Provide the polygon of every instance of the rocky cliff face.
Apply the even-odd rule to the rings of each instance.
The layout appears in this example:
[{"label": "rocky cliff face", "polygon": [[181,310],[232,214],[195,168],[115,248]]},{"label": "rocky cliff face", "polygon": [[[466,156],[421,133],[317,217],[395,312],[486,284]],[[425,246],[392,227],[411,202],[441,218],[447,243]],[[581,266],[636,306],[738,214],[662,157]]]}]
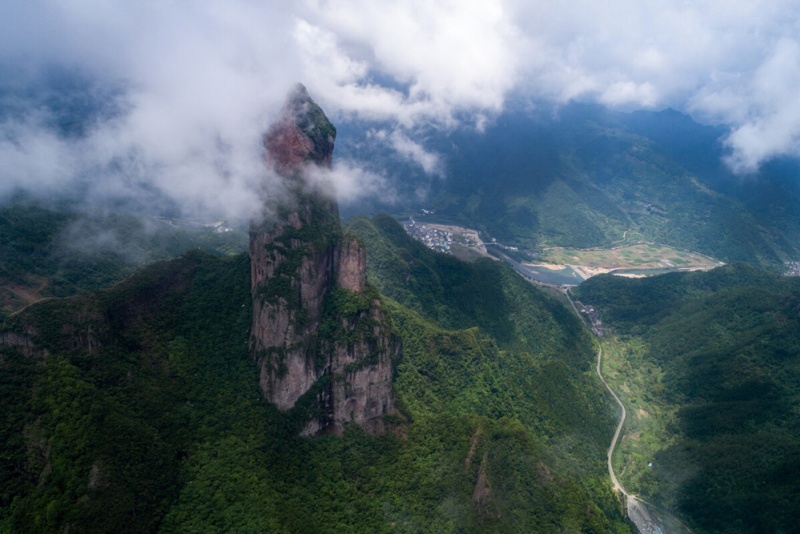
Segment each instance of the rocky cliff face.
[{"label": "rocky cliff face", "polygon": [[282,410],[297,410],[307,419],[303,434],[310,435],[325,432],[341,432],[347,423],[353,422],[374,433],[383,429],[383,416],[393,412],[392,363],[401,348],[392,333],[377,293],[367,286],[365,276],[365,249],[354,236],[342,236],[337,205],[324,184],[311,183],[307,171],[310,165],[330,167],[336,131],[322,111],[308,95],[304,87],[298,86],[290,97],[279,118],[264,137],[267,163],[287,181],[291,197],[277,209],[277,220],[254,222],[250,228],[251,287],[253,299],[251,350],[260,370],[260,386],[266,398]]}]

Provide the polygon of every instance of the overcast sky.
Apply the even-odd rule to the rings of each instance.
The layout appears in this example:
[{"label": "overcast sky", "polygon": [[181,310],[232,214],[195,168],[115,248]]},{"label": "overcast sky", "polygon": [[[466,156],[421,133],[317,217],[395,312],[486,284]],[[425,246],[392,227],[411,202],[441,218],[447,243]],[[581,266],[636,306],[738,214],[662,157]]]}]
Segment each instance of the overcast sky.
[{"label": "overcast sky", "polygon": [[[148,183],[201,209],[220,209],[229,214],[254,209],[253,188],[264,179],[259,157],[259,134],[274,116],[292,84],[300,80],[336,123],[353,118],[375,121],[374,141],[385,142],[432,174],[442,173],[434,155],[427,152],[415,135],[422,127],[477,128],[501,111],[511,97],[553,102],[594,101],[623,110],[674,107],[704,122],[726,125],[733,169],[749,173],[774,155],[800,155],[800,3],[793,1],[712,1],[574,0],[570,1],[302,0],[152,0],[8,0],[0,3],[0,65],[7,74],[3,87],[23,87],[53,65],[119,89],[119,116],[98,122],[82,139],[63,139],[44,127],[49,121],[40,107],[5,116],[0,126],[0,194],[19,184],[65,184],[76,176],[105,176],[104,187],[112,192]],[[336,177],[345,200],[380,184],[382,177],[351,162],[342,162]]]}]

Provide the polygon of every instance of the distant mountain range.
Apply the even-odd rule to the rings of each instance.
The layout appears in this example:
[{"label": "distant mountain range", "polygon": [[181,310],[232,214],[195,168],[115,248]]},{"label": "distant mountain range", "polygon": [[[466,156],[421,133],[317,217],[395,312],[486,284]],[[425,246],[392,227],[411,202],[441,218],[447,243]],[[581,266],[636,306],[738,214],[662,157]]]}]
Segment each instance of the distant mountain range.
[{"label": "distant mountain range", "polygon": [[[625,242],[651,241],[700,252],[726,262],[741,260],[778,269],[786,261],[800,258],[800,164],[794,160],[778,160],[767,163],[756,176],[736,176],[725,166],[724,130],[700,124],[676,111],[621,113],[597,106],[572,103],[557,109],[522,110],[510,108],[480,131],[429,132],[425,147],[440,156],[446,178],[426,176],[418,164],[397,157],[382,144],[350,142],[364,133],[357,127],[345,125],[341,130],[343,156],[357,158],[387,169],[400,193],[400,203],[379,207],[397,214],[418,213],[422,207],[435,213],[430,218],[472,226],[499,240],[533,249],[552,246],[595,247]],[[370,206],[360,205],[352,210],[364,211]],[[427,197],[419,198],[418,191],[427,191]]]}]

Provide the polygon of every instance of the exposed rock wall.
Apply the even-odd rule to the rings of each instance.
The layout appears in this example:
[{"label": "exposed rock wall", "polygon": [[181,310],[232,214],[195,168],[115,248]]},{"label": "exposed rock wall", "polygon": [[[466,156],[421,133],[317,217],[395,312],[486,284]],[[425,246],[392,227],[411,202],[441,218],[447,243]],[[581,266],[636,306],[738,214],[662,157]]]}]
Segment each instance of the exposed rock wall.
[{"label": "exposed rock wall", "polygon": [[[18,348],[21,352],[27,356],[32,356],[36,354],[36,347],[32,340],[28,337],[14,332],[2,332],[0,335],[0,346],[9,346]],[[2,363],[1,358],[0,363]]]},{"label": "exposed rock wall", "polygon": [[364,248],[355,237],[342,235],[336,201],[320,185],[311,183],[307,171],[309,165],[330,166],[336,130],[300,85],[291,96],[280,117],[265,136],[266,161],[288,184],[291,197],[277,209],[278,219],[253,223],[250,230],[251,286],[253,301],[251,349],[260,371],[260,386],[267,399],[282,410],[302,410],[306,417],[305,435],[342,431],[347,423],[353,422],[373,433],[383,429],[383,416],[394,411],[392,387],[392,365],[401,348],[392,332],[378,296],[366,283],[366,256]]},{"label": "exposed rock wall", "polygon": [[366,287],[366,251],[362,245],[355,236],[349,235],[345,235],[338,250],[336,275],[339,287],[354,292],[363,292]]}]

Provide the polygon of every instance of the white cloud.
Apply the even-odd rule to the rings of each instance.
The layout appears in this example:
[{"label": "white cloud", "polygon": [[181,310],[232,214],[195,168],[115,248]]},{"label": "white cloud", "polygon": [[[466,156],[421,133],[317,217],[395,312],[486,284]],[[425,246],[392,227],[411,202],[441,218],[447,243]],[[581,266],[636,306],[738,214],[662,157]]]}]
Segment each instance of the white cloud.
[{"label": "white cloud", "polygon": [[[594,100],[613,107],[656,109],[672,105],[704,119],[730,126],[731,163],[738,169],[752,169],[773,155],[796,154],[796,138],[800,128],[792,107],[800,86],[792,74],[799,63],[790,49],[797,47],[800,6],[790,1],[713,0],[678,3],[644,2],[628,0],[600,3],[589,0],[560,3],[516,0],[477,2],[398,0],[376,4],[362,0],[308,1],[298,15],[306,26],[326,36],[326,50],[336,50],[308,63],[316,78],[336,85],[320,92],[330,106],[368,118],[391,119],[404,126],[403,135],[413,137],[413,129],[423,121],[453,128],[455,114],[466,112],[476,126],[500,109],[509,93],[564,102],[574,99]],[[397,86],[386,87],[374,82],[376,74],[395,82]],[[324,48],[308,42],[318,52]],[[355,69],[344,60],[355,61]]]},{"label": "white cloud", "polygon": [[[251,2],[239,2],[229,10],[226,3],[211,1],[194,3],[192,7],[166,2],[109,2],[103,3],[43,1],[4,7],[9,33],[0,33],[3,62],[26,61],[45,68],[58,64],[82,77],[96,78],[124,87],[123,114],[95,125],[84,139],[58,138],[45,125],[48,117],[24,118],[25,136],[14,144],[6,142],[0,146],[3,186],[20,185],[35,189],[56,180],[66,182],[96,177],[90,196],[133,196],[144,190],[158,190],[182,205],[186,211],[246,218],[261,204],[256,192],[272,186],[266,181],[260,137],[298,77],[300,68],[286,69],[300,60],[292,54],[292,38],[282,29],[295,21],[279,4],[266,10]],[[3,131],[18,132],[20,124],[7,124]]]},{"label": "white cloud", "polygon": [[728,161],[734,169],[746,172],[755,171],[761,162],[777,155],[785,154],[800,156],[800,100],[797,93],[800,88],[800,46],[795,40],[781,39],[772,52],[741,91],[741,97],[730,100],[724,98],[716,102],[714,109],[725,117],[734,117],[739,119],[726,141],[733,152]]},{"label": "white cloud", "polygon": [[[364,0],[309,1],[304,12],[311,24],[325,28],[336,36],[341,51],[347,49],[369,66],[368,72],[387,76],[408,89],[393,112],[397,120],[406,125],[418,118],[448,122],[454,110],[500,110],[507,92],[514,86],[517,56],[515,50],[519,36],[503,3],[497,0],[466,1],[446,0],[435,2],[423,0],[371,2]],[[345,102],[351,110],[360,111],[358,99]]]},{"label": "white cloud", "polygon": [[308,171],[311,179],[317,182],[328,183],[332,184],[338,200],[345,204],[351,203],[366,197],[379,197],[383,203],[390,204],[396,202],[396,192],[385,176],[369,169],[361,162],[340,159],[335,161],[331,169],[316,167],[310,167]]},{"label": "white cloud", "polygon": [[636,104],[646,107],[653,107],[658,101],[658,95],[656,90],[652,84],[645,82],[640,84],[630,81],[612,83],[605,88],[599,96],[599,100],[604,104],[611,106],[622,106],[628,104]]},{"label": "white cloud", "polygon": [[753,170],[765,160],[779,154],[797,154],[796,141],[800,126],[794,104],[800,85],[795,75],[798,62],[793,50],[797,47],[800,6],[790,1],[722,1],[714,0],[678,3],[644,2],[623,0],[601,3],[580,0],[568,3],[520,2],[515,5],[520,32],[526,36],[520,79],[521,92],[562,102],[572,99],[596,100],[607,105],[628,108],[658,108],[670,106],[690,112],[702,119],[731,126],[728,144],[733,152],[729,161],[738,170]]},{"label": "white cloud", "polygon": [[[335,122],[354,118],[377,122],[376,129],[387,129],[385,141],[401,155],[418,163],[429,175],[443,172],[436,155],[424,147],[424,128],[480,128],[501,110],[509,95],[563,102],[576,98],[624,108],[673,106],[710,121],[730,125],[731,166],[749,172],[769,158],[783,154],[797,155],[800,130],[800,59],[798,33],[800,6],[791,1],[712,0],[678,3],[625,0],[560,2],[511,0],[388,0],[378,3],[361,0],[270,0],[199,0],[191,3],[110,0],[106,2],[32,0],[0,3],[0,67],[25,65],[17,71],[35,78],[38,69],[56,65],[122,88],[121,115],[95,125],[84,139],[65,139],[53,134],[39,112],[4,117],[0,130],[0,190],[16,185],[51,187],[95,175],[97,194],[134,194],[145,187],[162,191],[191,210],[216,210],[228,215],[248,213],[260,202],[254,190],[267,187],[259,139],[293,83],[301,80]],[[380,182],[379,175],[342,165],[342,195]],[[24,80],[0,80],[0,86],[25,85]]]},{"label": "white cloud", "polygon": [[426,150],[418,143],[412,140],[400,131],[396,130],[388,135],[387,139],[389,143],[399,155],[416,163],[423,169],[426,174],[443,176],[443,171],[444,173],[439,155]]},{"label": "white cloud", "polygon": [[0,124],[0,195],[0,200],[18,188],[36,187],[51,190],[56,188],[69,178],[69,169],[74,168],[74,160],[77,154],[54,133],[26,121],[7,121]]}]

